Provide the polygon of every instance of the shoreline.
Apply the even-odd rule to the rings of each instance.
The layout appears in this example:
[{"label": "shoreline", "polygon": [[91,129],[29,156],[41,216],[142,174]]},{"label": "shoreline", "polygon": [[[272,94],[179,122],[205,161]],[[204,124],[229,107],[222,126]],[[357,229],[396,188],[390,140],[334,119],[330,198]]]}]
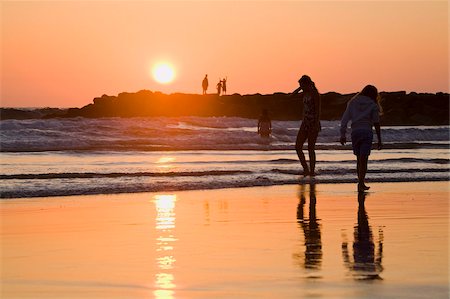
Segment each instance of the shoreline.
[{"label": "shoreline", "polygon": [[[354,185],[356,190],[357,178],[343,179],[337,179],[333,178],[325,179],[304,177],[299,174],[300,178],[282,182],[270,182],[266,181],[256,182],[247,182],[239,185],[221,186],[202,186],[201,188],[191,187],[185,187],[173,188],[165,186],[148,188],[144,188],[135,191],[127,190],[102,191],[101,188],[96,188],[95,190],[89,191],[84,190],[67,194],[67,191],[51,191],[46,194],[45,191],[35,195],[31,194],[22,196],[12,195],[4,192],[0,193],[0,202],[6,200],[14,200],[32,198],[70,197],[85,196],[92,196],[130,194],[155,193],[162,192],[173,192],[202,191],[227,190],[249,188],[259,188],[283,186],[302,185],[316,184],[319,185],[338,185],[345,184]],[[375,183],[377,184],[416,183],[450,182],[450,177],[446,178],[437,177],[435,178],[416,178],[412,182],[410,178],[404,177],[397,177],[395,178],[372,178],[366,180],[366,184],[371,185]]]}]

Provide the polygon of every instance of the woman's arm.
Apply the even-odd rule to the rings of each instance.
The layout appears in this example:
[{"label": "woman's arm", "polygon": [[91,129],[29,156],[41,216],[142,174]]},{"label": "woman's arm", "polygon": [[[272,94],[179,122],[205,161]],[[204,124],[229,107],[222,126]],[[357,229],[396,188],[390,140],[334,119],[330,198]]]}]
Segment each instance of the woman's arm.
[{"label": "woman's arm", "polygon": [[301,88],[302,87],[299,87],[293,91],[290,95],[291,97],[294,96],[300,92]]},{"label": "woman's arm", "polygon": [[380,123],[378,122],[376,123],[374,123],[375,130],[377,135],[378,143],[377,149],[380,150],[381,150],[383,145],[382,144],[381,134]]},{"label": "woman's arm", "polygon": [[314,103],[315,107],[317,107],[315,115],[315,122],[316,124],[319,128],[320,130],[320,125],[321,107],[321,103],[320,94],[317,92],[315,92],[314,95]]},{"label": "woman's arm", "polygon": [[372,111],[372,120],[374,125],[378,140],[378,145],[377,147],[379,151],[382,147],[381,131],[380,126],[380,116],[379,109],[378,105],[375,105],[374,109]]},{"label": "woman's arm", "polygon": [[350,101],[347,105],[346,109],[341,120],[340,133],[341,137],[340,138],[340,142],[343,146],[346,142],[346,135],[347,125],[351,118],[351,114],[349,106],[350,106]]}]

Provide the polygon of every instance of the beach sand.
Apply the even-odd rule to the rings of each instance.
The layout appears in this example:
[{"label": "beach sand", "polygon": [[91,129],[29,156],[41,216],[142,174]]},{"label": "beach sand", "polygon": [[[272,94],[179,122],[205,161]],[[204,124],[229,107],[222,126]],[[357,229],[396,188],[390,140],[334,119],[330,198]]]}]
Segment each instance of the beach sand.
[{"label": "beach sand", "polygon": [[1,298],[275,298],[449,298],[449,242],[448,234],[449,182],[410,183],[372,183],[364,204],[359,204],[355,184],[314,184],[178,192],[59,197],[1,200]]}]

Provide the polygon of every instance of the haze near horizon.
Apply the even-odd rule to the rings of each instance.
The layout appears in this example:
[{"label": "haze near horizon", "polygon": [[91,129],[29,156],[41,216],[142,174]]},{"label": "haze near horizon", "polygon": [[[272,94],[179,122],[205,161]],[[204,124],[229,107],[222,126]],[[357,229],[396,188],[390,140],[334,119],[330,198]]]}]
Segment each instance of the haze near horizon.
[{"label": "haze near horizon", "polygon": [[[358,92],[365,84],[374,84],[381,91],[449,92],[448,57],[448,1],[384,1],[378,2],[358,1],[262,1],[258,2],[210,1],[180,1],[103,2],[95,1],[34,2],[2,1],[1,6],[2,28],[1,107],[81,107],[103,94],[116,95],[121,92],[134,92],[145,89],[167,93],[201,93],[201,80],[208,73],[209,83],[208,93],[213,93],[217,82],[227,76],[228,94],[236,93],[240,94],[290,92],[297,87],[297,80],[303,74],[311,75],[320,92],[336,91],[342,93]],[[170,80],[160,80],[153,75],[154,67],[159,64],[170,64]]]}]

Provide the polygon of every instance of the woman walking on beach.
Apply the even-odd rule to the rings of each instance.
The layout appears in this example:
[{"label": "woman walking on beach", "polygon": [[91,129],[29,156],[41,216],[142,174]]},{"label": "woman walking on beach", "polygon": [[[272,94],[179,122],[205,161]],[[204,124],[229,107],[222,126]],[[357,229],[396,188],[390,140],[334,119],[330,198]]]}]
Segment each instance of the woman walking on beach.
[{"label": "woman walking on beach", "polygon": [[[320,95],[314,83],[309,76],[303,75],[298,82],[300,86],[296,90],[292,92],[292,96],[296,94],[301,90],[303,90],[302,95],[304,116],[296,140],[296,151],[303,168],[303,176],[308,176],[306,175],[315,176],[315,164],[316,162],[315,145],[320,129],[321,131],[320,116],[321,106]],[[309,166],[308,168],[302,148],[306,140],[308,140]]]},{"label": "woman walking on beach", "polygon": [[379,119],[379,115],[380,111],[378,103],[378,93],[377,88],[371,85],[366,85],[360,93],[356,94],[348,103],[342,118],[340,131],[341,135],[340,141],[343,146],[346,142],[346,133],[348,121],[351,121],[351,136],[353,152],[357,159],[358,191],[368,190],[371,187],[365,186],[365,178],[367,170],[368,157],[369,157],[371,151],[373,136],[372,126],[374,126],[378,139],[378,150],[382,149],[381,133]]}]

